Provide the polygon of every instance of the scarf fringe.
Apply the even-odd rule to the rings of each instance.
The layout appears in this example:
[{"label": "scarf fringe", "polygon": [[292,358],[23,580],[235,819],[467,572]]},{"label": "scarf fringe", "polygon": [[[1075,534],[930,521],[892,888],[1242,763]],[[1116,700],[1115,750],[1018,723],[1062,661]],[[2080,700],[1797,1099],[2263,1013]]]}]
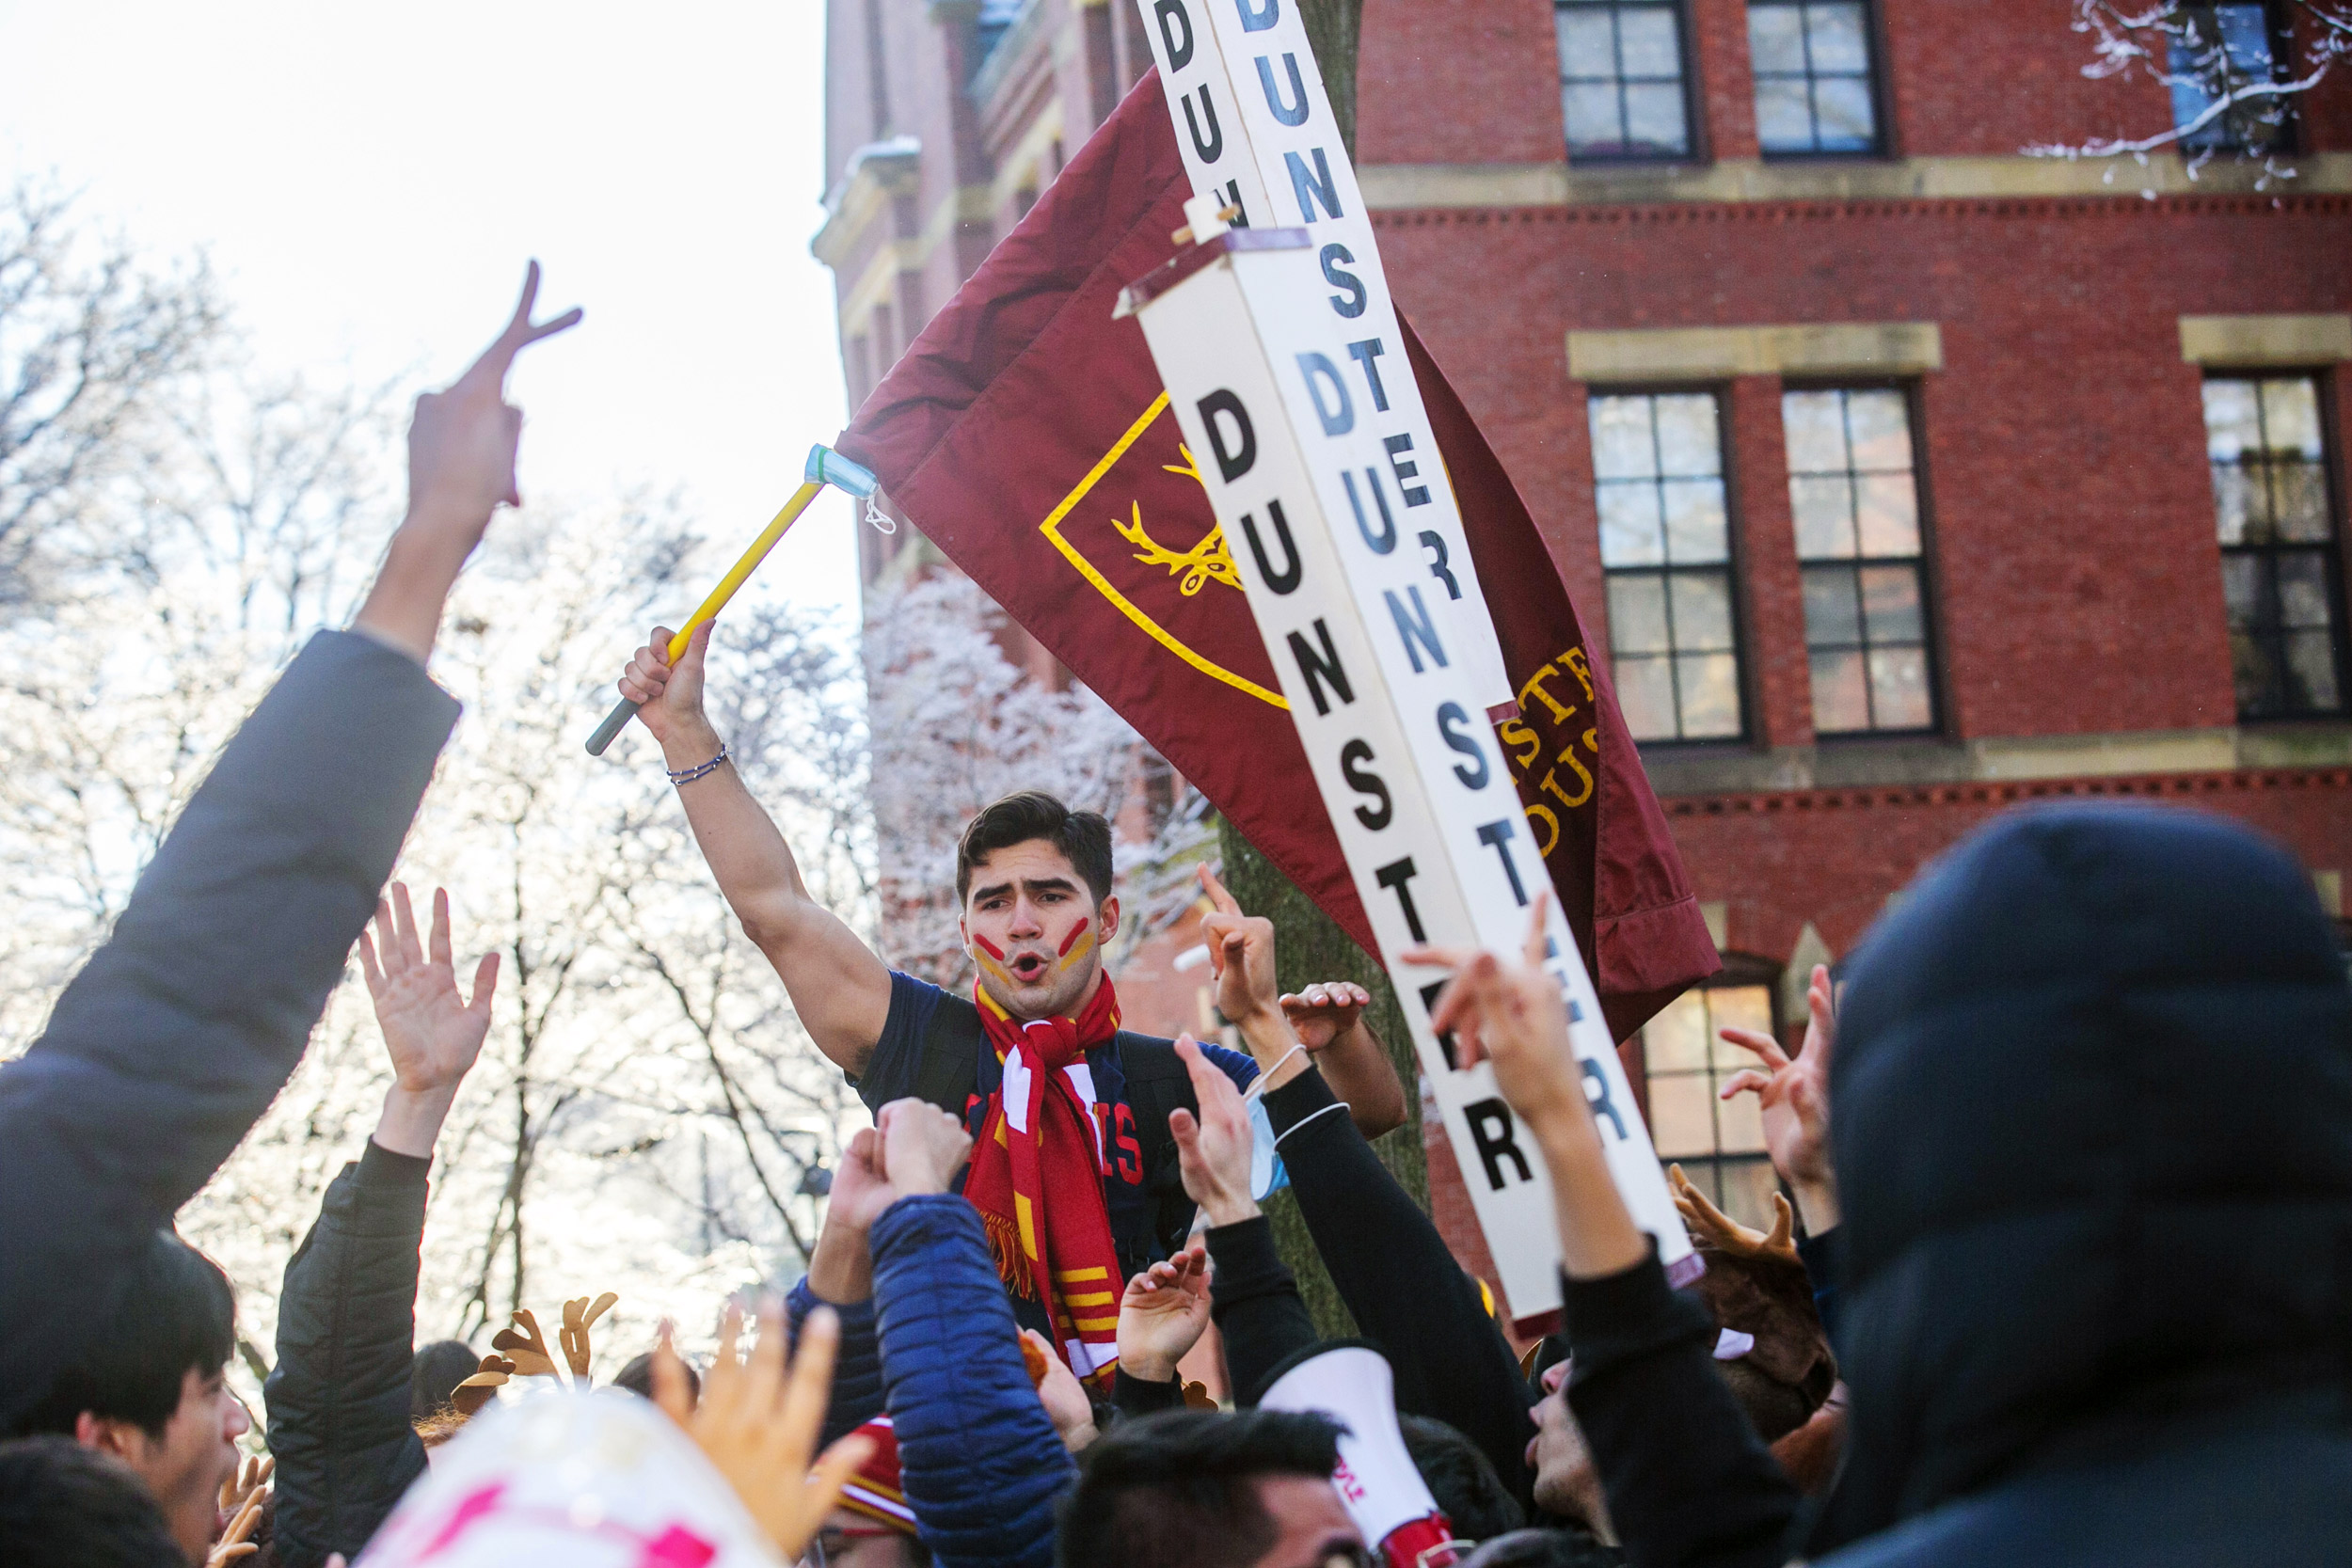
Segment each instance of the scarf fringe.
[{"label": "scarf fringe", "polygon": [[1021,1248],[1016,1227],[1010,1219],[993,1212],[978,1211],[998,1274],[1011,1294],[1023,1300],[1035,1300],[1037,1294],[1034,1275]]}]

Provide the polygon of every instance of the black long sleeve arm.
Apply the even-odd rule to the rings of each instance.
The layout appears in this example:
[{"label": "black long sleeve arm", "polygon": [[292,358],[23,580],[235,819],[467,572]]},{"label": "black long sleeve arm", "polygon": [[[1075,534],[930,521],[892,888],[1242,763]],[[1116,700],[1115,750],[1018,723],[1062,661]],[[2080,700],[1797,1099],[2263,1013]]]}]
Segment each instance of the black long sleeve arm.
[{"label": "black long sleeve arm", "polygon": [[288,1568],[312,1568],[335,1551],[354,1560],[425,1465],[424,1449],[410,1422],[414,1315],[430,1161],[389,1151],[371,1141],[359,1162],[347,1165],[329,1186],[319,1218],[287,1266],[279,1304],[276,1363],[265,1387],[277,1491],[276,1554]]},{"label": "black long sleeve arm", "polygon": [[1208,1229],[1205,1238],[1213,1262],[1212,1314],[1220,1331],[1232,1396],[1238,1406],[1254,1406],[1263,1390],[1266,1373],[1283,1360],[1318,1338],[1292,1274],[1276,1250],[1270,1221],[1261,1215],[1234,1225]]},{"label": "black long sleeve arm", "polygon": [[1489,1458],[1504,1486],[1531,1510],[1534,1478],[1525,1462],[1534,1397],[1508,1342],[1486,1310],[1476,1281],[1461,1270],[1430,1218],[1387,1170],[1334,1097],[1319,1071],[1312,1069],[1265,1096],[1265,1104],[1302,1217],[1331,1276],[1363,1336],[1380,1347],[1394,1371],[1397,1408],[1445,1422],[1465,1433]]},{"label": "black long sleeve arm", "polygon": [[1800,1498],[1711,1362],[1717,1329],[1702,1307],[1669,1287],[1653,1247],[1646,1260],[1621,1274],[1581,1282],[1562,1279],[1572,1366],[1567,1396],[1604,1487],[1612,1523],[1634,1568],[1779,1568],[1788,1560],[1788,1540]]}]

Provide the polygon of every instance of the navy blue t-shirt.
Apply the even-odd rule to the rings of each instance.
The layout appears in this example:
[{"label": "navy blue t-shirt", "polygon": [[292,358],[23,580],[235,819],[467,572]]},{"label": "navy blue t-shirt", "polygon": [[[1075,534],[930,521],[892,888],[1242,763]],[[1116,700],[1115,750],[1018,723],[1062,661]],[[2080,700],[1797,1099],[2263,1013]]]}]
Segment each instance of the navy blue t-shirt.
[{"label": "navy blue t-shirt", "polygon": [[[1142,1156],[1116,1042],[1086,1053],[1104,1124],[1103,1141],[1109,1169],[1103,1181],[1111,1232],[1123,1247],[1150,1234],[1152,1216]],[[866,1070],[852,1084],[869,1111],[914,1094],[925,1040],[934,1014],[947,993],[927,981],[894,970],[890,1010]],[[1002,1067],[984,1037],[977,1043],[976,1086],[964,1108],[967,1130],[976,1140],[979,1136],[987,1104],[1001,1084]],[[1201,1042],[1202,1053],[1244,1089],[1259,1075],[1251,1057],[1210,1042]]]}]

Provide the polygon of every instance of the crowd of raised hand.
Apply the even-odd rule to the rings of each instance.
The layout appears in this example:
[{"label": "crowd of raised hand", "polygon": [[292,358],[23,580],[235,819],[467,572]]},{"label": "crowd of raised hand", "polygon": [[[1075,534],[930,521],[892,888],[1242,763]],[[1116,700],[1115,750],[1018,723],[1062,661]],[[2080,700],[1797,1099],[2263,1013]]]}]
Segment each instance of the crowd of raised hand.
[{"label": "crowd of raised hand", "polygon": [[[1723,1091],[1755,1095],[1780,1184],[1768,1230],[1747,1229],[1671,1172],[1704,1274],[1677,1291],[1617,1192],[1535,920],[1523,954],[1421,949],[1405,959],[1451,975],[1432,1012],[1465,1069],[1486,1063],[1553,1192],[1565,1308],[1558,1332],[1524,1346],[1367,1141],[1406,1119],[1405,1090],[1346,984],[1277,995],[1272,930],[1201,873],[1216,1002],[1245,1050],[1123,1033],[1099,948],[1119,925],[1105,824],[1039,796],[999,801],[965,835],[957,886],[981,981],[968,1003],[891,971],[807,895],[783,836],[733,774],[700,706],[703,638],[672,669],[658,633],[621,683],[667,752],[701,850],[815,1039],[875,1113],[844,1147],[805,1276],[745,1311],[714,1302],[718,1352],[695,1368],[661,1335],[598,1386],[593,1333],[611,1297],[517,1314],[488,1346],[414,1344],[419,1254],[439,1132],[489,1030],[500,971],[485,957],[461,987],[447,895],[423,918],[390,872],[457,711],[425,673],[448,591],[514,483],[520,415],[502,396],[514,355],[579,316],[532,323],[535,267],[508,329],[450,389],[418,401],[407,512],[354,626],[318,634],[232,739],[36,1044],[0,1070],[0,1561],[48,1566],[813,1563],[1321,1568],[1348,1563],[2352,1562],[2352,996],[2339,938],[2294,862],[2246,830],[2190,813],[2074,808],[2002,818],[1932,864],[1842,967],[1810,974],[1803,1041],[1726,1029],[1757,1061]],[[379,1121],[285,1268],[263,1458],[239,1459],[252,1422],[222,1376],[235,1338],[229,1282],[170,1226],[285,1082],[355,948],[393,1073]],[[1261,1204],[1280,1184],[1361,1338],[1322,1342]]]}]

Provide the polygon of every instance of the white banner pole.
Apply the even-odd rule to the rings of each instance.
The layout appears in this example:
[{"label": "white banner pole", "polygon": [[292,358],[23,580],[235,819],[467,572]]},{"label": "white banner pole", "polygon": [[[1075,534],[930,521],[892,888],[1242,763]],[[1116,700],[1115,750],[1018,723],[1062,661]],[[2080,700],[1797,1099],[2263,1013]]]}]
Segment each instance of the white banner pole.
[{"label": "white banner pole", "polygon": [[[1403,949],[1422,942],[1518,951],[1532,898],[1549,885],[1460,646],[1465,620],[1445,618],[1403,516],[1370,504],[1370,484],[1390,460],[1385,420],[1347,368],[1351,324],[1328,311],[1316,234],[1258,228],[1216,235],[1128,292],[1241,578],[1409,1026],[1516,1321],[1534,1328],[1557,1309],[1559,1252],[1549,1189],[1536,1150],[1521,1140],[1487,1064],[1459,1069],[1428,1019],[1444,976],[1398,963]],[[1692,1252],[1569,928],[1554,898],[1548,916],[1551,968],[1569,1007],[1571,1037],[1618,1188],[1673,1275],[1687,1275]]]}]

